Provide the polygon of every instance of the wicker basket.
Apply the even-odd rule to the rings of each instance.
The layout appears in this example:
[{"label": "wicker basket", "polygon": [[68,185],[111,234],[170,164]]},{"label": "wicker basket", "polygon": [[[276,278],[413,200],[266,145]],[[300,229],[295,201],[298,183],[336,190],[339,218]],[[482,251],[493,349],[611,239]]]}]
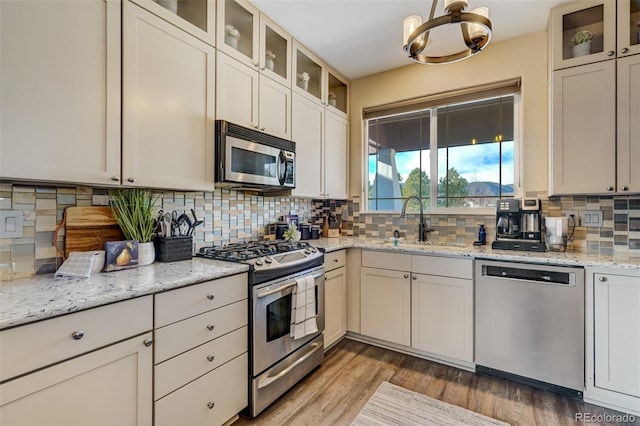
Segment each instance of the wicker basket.
[{"label": "wicker basket", "polygon": [[181,236],[179,237],[158,237],[154,239],[156,254],[156,260],[162,262],[172,262],[192,259],[192,236]]}]

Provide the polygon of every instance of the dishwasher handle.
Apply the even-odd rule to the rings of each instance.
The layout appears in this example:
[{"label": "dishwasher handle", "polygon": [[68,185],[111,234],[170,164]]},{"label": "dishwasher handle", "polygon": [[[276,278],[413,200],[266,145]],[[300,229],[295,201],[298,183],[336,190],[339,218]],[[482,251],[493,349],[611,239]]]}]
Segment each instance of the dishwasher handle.
[{"label": "dishwasher handle", "polygon": [[543,283],[574,286],[576,285],[576,274],[572,272],[556,271],[548,270],[528,269],[511,267],[488,265],[482,265],[482,275],[484,276],[515,280],[530,281],[539,283]]}]

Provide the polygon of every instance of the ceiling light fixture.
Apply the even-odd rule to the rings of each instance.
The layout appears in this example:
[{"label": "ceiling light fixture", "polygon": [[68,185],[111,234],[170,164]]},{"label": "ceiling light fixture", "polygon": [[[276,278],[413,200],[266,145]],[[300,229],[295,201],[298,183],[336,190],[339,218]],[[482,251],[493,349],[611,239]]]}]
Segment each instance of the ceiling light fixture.
[{"label": "ceiling light fixture", "polygon": [[[444,8],[447,14],[434,18],[437,0],[432,0],[432,4],[428,22],[422,23],[421,17],[414,14],[404,19],[404,40],[405,44],[403,49],[413,61],[426,64],[439,64],[459,61],[475,55],[488,45],[491,38],[492,26],[489,16],[489,10],[485,6],[474,9],[470,12],[462,12],[468,5],[468,0],[444,0]],[[463,39],[467,48],[459,52],[443,56],[431,56],[423,53],[429,42],[430,31],[435,28],[447,24],[459,24]]]}]

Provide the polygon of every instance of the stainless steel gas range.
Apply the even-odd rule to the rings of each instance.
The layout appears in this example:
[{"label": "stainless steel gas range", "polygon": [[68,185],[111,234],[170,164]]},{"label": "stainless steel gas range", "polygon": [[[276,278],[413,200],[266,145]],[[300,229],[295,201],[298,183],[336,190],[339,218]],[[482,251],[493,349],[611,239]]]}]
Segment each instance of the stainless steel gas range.
[{"label": "stainless steel gas range", "polygon": [[[256,416],[322,362],[324,357],[323,344],[324,318],[324,252],[305,242],[288,242],[277,240],[232,244],[222,247],[204,247],[195,256],[220,260],[245,263],[249,265],[250,323],[249,410],[250,417]],[[295,340],[292,336],[292,306],[297,285],[305,280],[314,282],[315,315],[318,330]]]}]

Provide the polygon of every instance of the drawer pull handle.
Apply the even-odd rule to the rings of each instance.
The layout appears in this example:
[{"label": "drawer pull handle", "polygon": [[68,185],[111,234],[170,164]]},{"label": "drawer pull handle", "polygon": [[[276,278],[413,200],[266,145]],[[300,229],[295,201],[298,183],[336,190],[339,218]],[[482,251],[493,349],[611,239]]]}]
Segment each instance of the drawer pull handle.
[{"label": "drawer pull handle", "polygon": [[208,300],[214,300],[215,296],[214,294],[207,294],[206,296]]},{"label": "drawer pull handle", "polygon": [[208,354],[207,359],[209,362],[213,362],[215,358],[215,356],[213,355],[209,355]]},{"label": "drawer pull handle", "polygon": [[84,336],[84,331],[80,330],[76,331],[75,330],[72,334],[72,338],[75,340],[79,340],[83,338]]},{"label": "drawer pull handle", "polygon": [[213,402],[209,402],[208,401],[207,406],[209,409],[213,409],[215,405],[215,403]]},{"label": "drawer pull handle", "polygon": [[210,324],[206,326],[209,331],[213,331],[215,327],[213,324]]},{"label": "drawer pull handle", "polygon": [[145,339],[143,342],[144,346],[149,347],[153,344],[153,339]]},{"label": "drawer pull handle", "polygon": [[336,263],[340,260],[336,258],[337,259],[333,259],[334,263]]},{"label": "drawer pull handle", "polygon": [[408,274],[404,274],[403,276],[404,278],[408,278],[410,276]]},{"label": "drawer pull handle", "polygon": [[417,280],[417,276],[415,275],[413,275],[412,278],[413,280]]}]

